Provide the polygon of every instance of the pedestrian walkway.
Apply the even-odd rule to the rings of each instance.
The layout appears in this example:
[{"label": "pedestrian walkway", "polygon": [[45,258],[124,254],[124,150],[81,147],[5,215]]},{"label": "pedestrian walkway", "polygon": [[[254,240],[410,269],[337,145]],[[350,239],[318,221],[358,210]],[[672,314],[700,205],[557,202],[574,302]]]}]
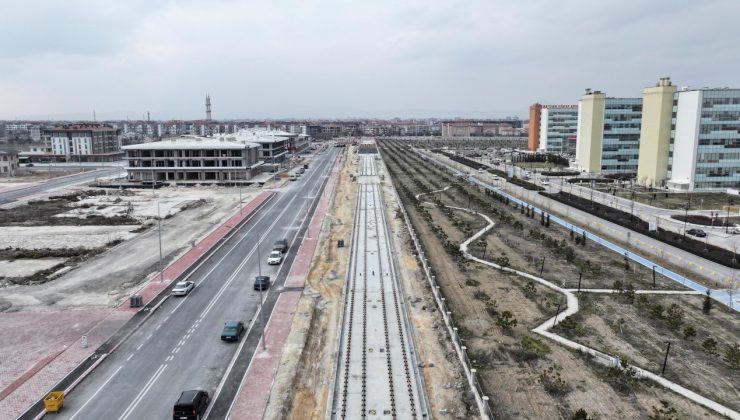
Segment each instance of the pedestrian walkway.
[{"label": "pedestrian walkway", "polygon": [[[278,300],[265,328],[266,351],[261,347],[256,351],[243,379],[231,410],[229,417],[233,419],[261,419],[266,407],[282,354],[284,345],[289,335],[295,311],[302,293],[301,291],[283,291]],[[304,238],[298,251],[284,285],[285,288],[304,286],[318,242],[322,226],[337,180],[343,159],[338,158],[326,186],[310,222]]]}]

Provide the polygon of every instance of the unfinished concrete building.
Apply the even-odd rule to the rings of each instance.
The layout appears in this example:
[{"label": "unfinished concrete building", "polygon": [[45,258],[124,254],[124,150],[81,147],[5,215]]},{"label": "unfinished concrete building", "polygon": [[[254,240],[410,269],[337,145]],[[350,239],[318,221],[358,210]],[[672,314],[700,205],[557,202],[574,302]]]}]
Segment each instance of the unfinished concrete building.
[{"label": "unfinished concrete building", "polygon": [[239,141],[232,137],[207,138],[197,137],[181,137],[155,142],[124,146],[123,148],[126,153],[128,179],[133,182],[151,183],[152,181],[170,184],[226,184],[246,182],[259,172],[264,161],[259,157],[261,145],[256,143]]}]

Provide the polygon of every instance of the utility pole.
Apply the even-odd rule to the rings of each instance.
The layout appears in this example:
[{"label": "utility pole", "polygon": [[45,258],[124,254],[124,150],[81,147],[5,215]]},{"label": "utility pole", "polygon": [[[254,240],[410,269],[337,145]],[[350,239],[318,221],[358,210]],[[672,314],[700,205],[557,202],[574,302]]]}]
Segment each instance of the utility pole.
[{"label": "utility pole", "polygon": [[688,211],[690,207],[690,196],[689,196],[685,209],[685,217],[684,224],[683,237],[684,241],[686,237],[687,224],[688,218]]},{"label": "utility pole", "polygon": [[[259,313],[260,317],[260,321],[263,326],[263,337],[262,341],[263,345],[263,350],[266,350],[266,326],[264,322],[263,303],[263,287],[261,284],[259,288],[260,298]],[[260,245],[261,241],[258,241],[257,248],[258,268],[258,272],[260,277],[262,276],[261,269],[261,264]]]},{"label": "utility pole", "polygon": [[546,259],[546,257],[543,257],[541,265],[541,267],[539,275],[541,278],[543,272]]},{"label": "utility pole", "polygon": [[653,288],[656,288],[656,274],[655,270],[656,266],[654,264],[652,267],[652,274],[653,284]]},{"label": "utility pole", "polygon": [[581,285],[582,275],[583,273],[582,268],[580,272],[579,272],[578,289],[578,293],[580,294]]},{"label": "utility pole", "polygon": [[662,367],[661,376],[663,376],[666,368],[669,351],[671,346],[671,342],[669,341],[667,341],[667,346],[665,354],[664,361]]},{"label": "utility pole", "polygon": [[553,324],[553,328],[557,323],[557,319],[560,311],[561,305],[558,301],[557,305],[557,309]]}]

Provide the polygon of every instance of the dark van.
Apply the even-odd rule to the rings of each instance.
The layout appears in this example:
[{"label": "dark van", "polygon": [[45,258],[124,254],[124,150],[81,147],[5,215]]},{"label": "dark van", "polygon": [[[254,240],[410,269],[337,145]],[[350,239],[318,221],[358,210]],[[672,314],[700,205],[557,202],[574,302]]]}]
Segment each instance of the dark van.
[{"label": "dark van", "polygon": [[183,391],[174,406],[173,411],[173,420],[200,420],[205,412],[209,402],[209,396],[207,392],[202,390],[189,390],[187,391]]}]

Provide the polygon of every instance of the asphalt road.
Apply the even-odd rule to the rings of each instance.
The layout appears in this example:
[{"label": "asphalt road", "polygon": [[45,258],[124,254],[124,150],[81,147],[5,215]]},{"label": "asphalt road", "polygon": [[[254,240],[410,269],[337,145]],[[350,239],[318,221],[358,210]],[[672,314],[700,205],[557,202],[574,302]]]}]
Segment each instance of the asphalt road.
[{"label": "asphalt road", "polygon": [[84,183],[91,182],[100,177],[111,176],[113,169],[100,169],[52,179],[38,184],[10,191],[0,192],[0,205],[10,203],[25,197],[73,185]]},{"label": "asphalt road", "polygon": [[[258,313],[260,293],[253,290],[253,279],[258,273],[257,244],[260,243],[261,273],[272,278],[274,285],[265,293],[264,321],[268,318],[298,248],[298,242],[292,242],[286,260],[280,266],[268,266],[265,261],[274,241],[283,238],[293,239],[298,236],[300,226],[315,204],[337,154],[336,149],[330,148],[314,159],[309,170],[297,181],[291,182],[245,224],[189,278],[198,285],[189,296],[182,298],[171,297],[135,332],[65,398],[64,409],[54,418],[67,419],[169,419],[172,415],[172,407],[180,392],[187,389],[204,389],[214,396],[217,391],[224,390],[211,407],[220,413],[227,409],[238,387],[230,386],[227,378],[242,378],[262,333],[263,324]],[[219,337],[225,320],[242,320],[250,329],[239,344],[222,342]],[[214,412],[210,418],[223,418]]]}]

